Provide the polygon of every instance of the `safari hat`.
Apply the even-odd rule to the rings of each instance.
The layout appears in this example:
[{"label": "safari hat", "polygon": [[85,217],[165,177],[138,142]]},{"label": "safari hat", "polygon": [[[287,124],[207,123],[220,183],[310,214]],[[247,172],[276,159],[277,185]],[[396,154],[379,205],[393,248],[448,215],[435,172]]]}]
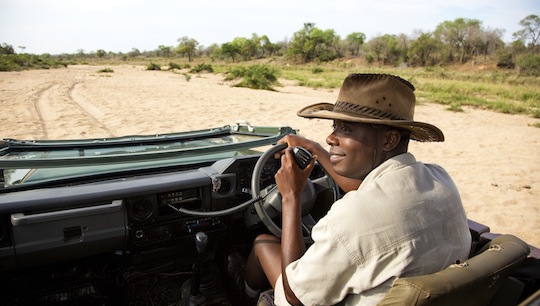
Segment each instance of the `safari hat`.
[{"label": "safari hat", "polygon": [[331,119],[352,122],[380,124],[405,129],[411,131],[410,138],[417,141],[426,142],[444,141],[444,135],[440,129],[428,123],[413,121],[415,104],[414,86],[406,80],[396,76],[385,74],[351,74],[346,77],[342,85],[335,104],[327,103],[320,103],[308,106],[297,112],[300,117],[313,118]]}]

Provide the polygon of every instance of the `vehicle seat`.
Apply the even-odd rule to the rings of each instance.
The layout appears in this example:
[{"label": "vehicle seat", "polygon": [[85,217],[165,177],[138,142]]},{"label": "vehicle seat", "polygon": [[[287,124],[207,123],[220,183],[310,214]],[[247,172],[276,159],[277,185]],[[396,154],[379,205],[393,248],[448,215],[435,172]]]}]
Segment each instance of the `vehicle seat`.
[{"label": "vehicle seat", "polygon": [[411,277],[405,277],[396,279],[388,293],[378,305],[380,306],[395,305],[455,305],[463,306],[472,305],[476,306],[487,305],[516,305],[524,285],[517,280],[509,276],[528,256],[530,249],[527,243],[512,235],[501,235],[489,242],[478,254],[463,262],[454,264],[443,270],[433,274]]}]

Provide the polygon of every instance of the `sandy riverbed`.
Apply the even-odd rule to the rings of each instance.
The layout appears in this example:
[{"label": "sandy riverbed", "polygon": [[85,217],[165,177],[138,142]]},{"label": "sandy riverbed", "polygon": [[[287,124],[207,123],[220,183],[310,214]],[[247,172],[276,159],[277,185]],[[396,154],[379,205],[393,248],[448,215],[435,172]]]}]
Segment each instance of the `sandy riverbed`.
[{"label": "sandy riverbed", "polygon": [[[188,81],[184,75],[163,71],[145,71],[144,67],[132,66],[113,67],[114,73],[105,74],[96,72],[103,67],[87,66],[71,66],[65,69],[13,72],[0,72],[0,138],[33,139],[56,139],[108,137],[139,134],[156,134],[214,127],[233,124],[240,118],[254,125],[286,125],[299,129],[301,134],[323,143],[332,123],[326,120],[307,120],[296,116],[296,111],[309,104],[323,101],[334,102],[338,90],[317,90],[295,86],[287,80],[276,92],[230,87],[220,75],[209,74],[195,75]],[[492,232],[515,234],[533,245],[540,246],[540,129],[529,126],[540,121],[527,116],[509,115],[468,108],[462,113],[449,112],[442,106],[419,101],[414,119],[435,124],[445,132],[446,141],[442,143],[411,143],[409,150],[421,161],[440,164],[450,172],[459,188],[469,218],[489,225]]]}]

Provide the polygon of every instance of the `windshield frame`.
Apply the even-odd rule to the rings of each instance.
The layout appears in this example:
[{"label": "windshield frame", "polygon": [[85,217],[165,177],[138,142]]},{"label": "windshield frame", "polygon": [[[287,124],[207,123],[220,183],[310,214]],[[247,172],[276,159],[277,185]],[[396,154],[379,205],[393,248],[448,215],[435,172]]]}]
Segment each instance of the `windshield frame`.
[{"label": "windshield frame", "polygon": [[[239,125],[232,127],[227,125],[222,127],[202,130],[156,135],[127,136],[101,139],[55,140],[26,140],[4,139],[0,144],[0,166],[3,182],[3,189],[26,185],[27,189],[31,183],[51,183],[69,180],[76,181],[90,176],[119,173],[136,170],[146,170],[206,163],[233,156],[255,154],[254,149],[273,144],[286,135],[297,132],[289,127],[258,127]],[[6,179],[13,174],[14,179]],[[22,172],[14,176],[15,171]],[[30,179],[33,174],[35,179]]]}]

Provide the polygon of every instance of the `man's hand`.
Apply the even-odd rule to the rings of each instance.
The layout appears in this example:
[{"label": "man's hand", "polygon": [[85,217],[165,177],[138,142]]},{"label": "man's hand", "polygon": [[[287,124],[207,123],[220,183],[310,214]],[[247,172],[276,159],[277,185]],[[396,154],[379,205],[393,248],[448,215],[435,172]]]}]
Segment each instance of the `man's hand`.
[{"label": "man's hand", "polygon": [[296,163],[293,153],[292,148],[290,147],[285,149],[285,153],[281,157],[281,167],[275,175],[276,183],[281,194],[282,198],[287,197],[298,200],[298,203],[301,203],[300,198],[302,192],[306,184],[308,178],[314,166],[317,156],[314,156],[304,170],[300,169]]},{"label": "man's hand", "polygon": [[[286,143],[290,149],[290,147],[300,146],[308,150],[312,154],[318,156],[317,161],[322,165],[325,170],[334,180],[344,192],[346,192],[357,189],[361,183],[361,181],[356,179],[347,178],[337,174],[333,169],[333,167],[330,161],[330,153],[326,150],[318,143],[298,135],[293,134],[289,134],[284,137],[277,142],[280,143]],[[274,158],[279,158],[284,153],[283,151],[275,154]]]}]

